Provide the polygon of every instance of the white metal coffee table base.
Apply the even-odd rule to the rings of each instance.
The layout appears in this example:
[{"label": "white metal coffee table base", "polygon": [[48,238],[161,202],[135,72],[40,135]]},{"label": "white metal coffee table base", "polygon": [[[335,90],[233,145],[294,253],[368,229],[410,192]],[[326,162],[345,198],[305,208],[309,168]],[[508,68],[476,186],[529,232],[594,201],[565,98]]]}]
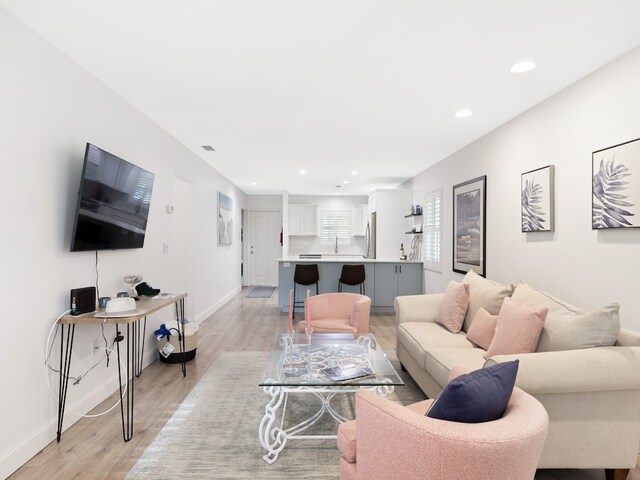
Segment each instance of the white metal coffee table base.
[{"label": "white metal coffee table base", "polygon": [[[348,387],[340,386],[315,387],[309,386],[290,387],[282,386],[264,386],[264,391],[272,397],[265,407],[265,414],[262,419],[259,428],[259,438],[262,446],[267,452],[263,457],[264,461],[269,464],[274,463],[289,440],[311,440],[336,439],[338,435],[322,435],[302,434],[308,429],[317,423],[320,418],[327,413],[340,424],[348,420],[334,409],[331,405],[331,400],[339,393],[354,393],[361,389],[366,389],[374,392],[381,396],[388,396],[394,389],[393,385],[379,385],[378,386],[364,387],[353,386]],[[306,393],[315,395],[321,401],[319,410],[303,421],[284,430],[284,424],[289,393],[302,394]],[[277,416],[281,416],[278,424]]]}]

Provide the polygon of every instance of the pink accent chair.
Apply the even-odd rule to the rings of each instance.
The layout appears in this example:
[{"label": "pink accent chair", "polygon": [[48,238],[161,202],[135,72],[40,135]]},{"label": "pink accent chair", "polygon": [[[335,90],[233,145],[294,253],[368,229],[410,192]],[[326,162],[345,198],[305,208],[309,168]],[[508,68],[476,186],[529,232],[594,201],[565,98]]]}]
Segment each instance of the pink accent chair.
[{"label": "pink accent chair", "polygon": [[338,446],[343,456],[340,465],[340,480],[463,480],[467,479],[514,480],[533,480],[546,436],[548,425],[547,412],[538,400],[516,387],[513,392],[504,416],[496,421],[475,424],[451,422],[429,418],[425,414],[433,400],[422,401],[405,407],[367,391],[359,391],[356,395],[356,420],[340,424],[338,431]]},{"label": "pink accent chair", "polygon": [[[368,333],[371,300],[368,296],[352,293],[327,293],[309,297],[305,302],[305,308],[310,312],[310,322],[314,333],[344,333],[361,334]],[[305,333],[306,321],[298,322],[298,332]]]}]

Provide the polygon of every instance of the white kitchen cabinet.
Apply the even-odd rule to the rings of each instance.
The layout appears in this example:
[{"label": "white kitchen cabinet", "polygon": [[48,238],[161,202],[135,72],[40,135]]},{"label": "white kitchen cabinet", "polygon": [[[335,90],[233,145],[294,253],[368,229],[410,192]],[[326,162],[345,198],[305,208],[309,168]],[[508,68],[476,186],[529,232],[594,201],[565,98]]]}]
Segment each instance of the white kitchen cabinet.
[{"label": "white kitchen cabinet", "polygon": [[291,236],[317,236],[318,233],[317,222],[318,209],[317,205],[289,205],[289,229],[288,234]]},{"label": "white kitchen cabinet", "polygon": [[368,205],[354,205],[352,208],[351,231],[351,236],[364,236],[366,229],[368,217]]}]

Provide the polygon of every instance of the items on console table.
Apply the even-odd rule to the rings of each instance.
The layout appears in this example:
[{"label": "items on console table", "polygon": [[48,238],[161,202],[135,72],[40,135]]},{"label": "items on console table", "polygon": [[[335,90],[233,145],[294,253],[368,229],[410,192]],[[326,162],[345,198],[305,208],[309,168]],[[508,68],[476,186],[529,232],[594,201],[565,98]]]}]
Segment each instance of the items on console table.
[{"label": "items on console table", "polygon": [[[77,316],[68,315],[61,318],[59,322],[61,328],[60,341],[60,376],[58,396],[58,411],[57,442],[61,439],[72,354],[75,329],[76,325],[99,324],[114,324],[116,331],[116,351],[117,357],[123,439],[126,443],[133,437],[133,424],[134,390],[135,378],[141,376],[143,358],[147,316],[166,307],[174,305],[177,322],[181,329],[181,349],[185,352],[184,317],[184,301],[186,293],[165,294],[143,299],[137,302],[135,310],[123,312],[108,312],[101,310],[95,313],[89,313]],[[120,342],[126,339],[126,372],[122,372],[121,363]],[[124,338],[120,330],[120,325],[126,325],[126,334]],[[186,367],[183,355],[182,368],[182,374],[186,377]],[[123,374],[125,382],[123,387]]]}]

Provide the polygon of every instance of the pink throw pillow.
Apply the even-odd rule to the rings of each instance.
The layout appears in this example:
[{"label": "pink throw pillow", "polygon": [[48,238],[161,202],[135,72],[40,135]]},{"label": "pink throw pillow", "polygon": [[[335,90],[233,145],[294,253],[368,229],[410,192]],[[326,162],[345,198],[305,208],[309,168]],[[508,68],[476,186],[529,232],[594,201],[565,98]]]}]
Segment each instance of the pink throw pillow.
[{"label": "pink throw pillow", "polygon": [[435,322],[444,326],[452,333],[459,333],[462,327],[469,303],[469,285],[453,281],[450,281],[445,291],[443,300],[440,305],[437,317]]},{"label": "pink throw pillow", "polygon": [[475,315],[467,333],[467,339],[485,350],[488,350],[490,346],[494,336],[498,319],[498,315],[493,315],[487,312],[484,308],[480,307],[480,308]]},{"label": "pink throw pillow", "polygon": [[535,309],[526,305],[517,303],[506,296],[499,313],[494,336],[484,358],[487,359],[495,355],[506,354],[528,353],[535,352],[548,310],[547,306]]}]

